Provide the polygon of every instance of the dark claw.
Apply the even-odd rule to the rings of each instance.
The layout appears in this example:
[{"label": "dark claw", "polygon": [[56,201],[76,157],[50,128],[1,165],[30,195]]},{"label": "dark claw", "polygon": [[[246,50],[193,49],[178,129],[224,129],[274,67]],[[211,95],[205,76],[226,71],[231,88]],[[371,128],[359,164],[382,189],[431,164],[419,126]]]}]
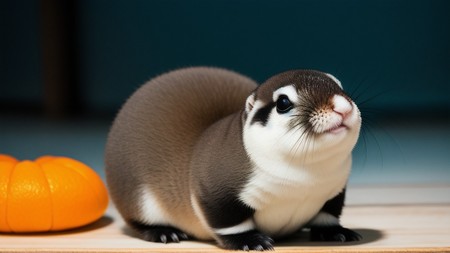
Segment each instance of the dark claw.
[{"label": "dark claw", "polygon": [[321,226],[311,227],[310,238],[311,236],[311,241],[334,241],[343,242],[358,241],[362,239],[362,236],[355,232],[351,230],[338,225],[336,226]]},{"label": "dark claw", "polygon": [[254,250],[259,251],[263,251],[264,249],[262,245],[257,245],[254,249]]},{"label": "dark claw", "polygon": [[272,244],[275,242],[271,239],[270,241],[272,242],[266,242],[265,245],[265,249],[270,251],[274,251],[274,248]]},{"label": "dark claw", "polygon": [[341,234],[336,234],[334,238],[335,238],[335,241],[344,242],[346,241],[346,239],[345,235]]},{"label": "dark claw", "polygon": [[178,235],[176,233],[172,233],[171,236],[172,241],[177,243],[180,242]]},{"label": "dark claw", "polygon": [[165,244],[167,243],[167,236],[164,234],[163,233],[160,237],[160,241]]},{"label": "dark claw", "polygon": [[188,240],[189,239],[188,235],[182,232],[178,235],[182,238],[181,239],[185,240]]}]

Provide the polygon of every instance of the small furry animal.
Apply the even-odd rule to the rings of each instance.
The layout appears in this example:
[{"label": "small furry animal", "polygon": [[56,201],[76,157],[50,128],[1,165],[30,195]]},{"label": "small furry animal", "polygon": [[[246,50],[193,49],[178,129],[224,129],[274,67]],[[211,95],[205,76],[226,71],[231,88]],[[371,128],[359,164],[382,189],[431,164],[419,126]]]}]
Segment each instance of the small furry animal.
[{"label": "small furry animal", "polygon": [[346,184],[351,168],[351,152],[358,139],[361,123],[360,111],[357,106],[343,90],[340,82],[330,74],[309,70],[292,70],[273,76],[259,86],[249,78],[228,70],[205,67],[194,67],[169,72],[151,80],[136,91],[123,106],[113,124],[108,137],[105,156],[107,182],[113,202],[128,225],[136,231],[142,239],[154,242],[176,242],[190,238],[201,240],[216,240],[218,245],[226,249],[241,250],[273,250],[273,238],[283,237],[306,227],[310,228],[312,241],[355,241],[361,238],[359,234],[341,226],[339,220],[344,204]]}]

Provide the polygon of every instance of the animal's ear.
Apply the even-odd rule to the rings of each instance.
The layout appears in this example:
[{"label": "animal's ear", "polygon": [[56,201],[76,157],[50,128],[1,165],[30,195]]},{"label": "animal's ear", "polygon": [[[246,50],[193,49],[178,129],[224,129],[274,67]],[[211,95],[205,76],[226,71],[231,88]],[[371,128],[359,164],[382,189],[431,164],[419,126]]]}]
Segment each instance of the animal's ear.
[{"label": "animal's ear", "polygon": [[247,98],[246,103],[245,110],[247,114],[253,109],[255,101],[256,95],[255,91],[254,93],[253,91],[252,94]]}]

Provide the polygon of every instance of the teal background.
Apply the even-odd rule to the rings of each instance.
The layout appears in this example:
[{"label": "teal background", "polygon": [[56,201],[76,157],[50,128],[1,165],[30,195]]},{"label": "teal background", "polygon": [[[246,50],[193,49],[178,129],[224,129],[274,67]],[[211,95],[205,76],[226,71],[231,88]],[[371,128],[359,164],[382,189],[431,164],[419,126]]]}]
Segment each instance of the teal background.
[{"label": "teal background", "polygon": [[[256,1],[219,0],[215,1],[199,0],[184,1],[174,0],[155,1],[81,0],[75,2],[78,87],[84,110],[91,113],[114,113],[128,96],[138,87],[148,79],[166,71],[185,66],[208,65],[229,68],[249,76],[260,82],[278,72],[295,68],[319,69],[336,75],[343,83],[345,87],[360,103],[370,98],[370,108],[388,113],[405,113],[417,111],[449,115],[450,107],[450,82],[448,77],[450,70],[450,2],[442,0],[388,0],[366,1],[348,0]],[[40,71],[38,1],[22,1],[2,0],[0,10],[0,101],[12,101],[39,106],[42,101],[42,78]]]},{"label": "teal background", "polygon": [[[34,1],[20,0],[16,1],[10,0],[0,0],[0,107],[6,102],[11,103],[28,103],[36,106],[43,102],[42,82],[40,73],[41,69],[39,34],[38,1]],[[5,111],[7,108],[0,108],[0,111]]]},{"label": "teal background", "polygon": [[115,114],[127,97],[148,79],[167,71],[181,67],[201,65],[225,67],[247,75],[260,82],[278,72],[296,68],[316,69],[332,73],[339,78],[358,104],[363,114],[363,127],[359,141],[354,151],[354,163],[349,185],[450,185],[450,1],[442,0],[301,0],[295,1],[237,0],[136,0],[130,1],[108,0],[68,0],[73,16],[72,32],[73,68],[77,112],[56,120],[46,115],[44,84],[40,2],[36,0],[0,0],[0,152],[15,156],[20,159],[32,159],[45,154],[67,156],[84,161],[103,176],[103,154],[108,130]]}]

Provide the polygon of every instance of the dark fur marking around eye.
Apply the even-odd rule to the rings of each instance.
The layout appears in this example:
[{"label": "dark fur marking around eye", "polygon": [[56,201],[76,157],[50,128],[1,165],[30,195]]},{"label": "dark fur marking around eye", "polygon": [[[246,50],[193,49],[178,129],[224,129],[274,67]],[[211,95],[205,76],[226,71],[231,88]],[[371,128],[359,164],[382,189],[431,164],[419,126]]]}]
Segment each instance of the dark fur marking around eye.
[{"label": "dark fur marking around eye", "polygon": [[256,112],[251,122],[251,124],[257,123],[258,122],[265,126],[267,123],[270,113],[275,106],[276,104],[273,102],[272,102],[261,108]]}]

